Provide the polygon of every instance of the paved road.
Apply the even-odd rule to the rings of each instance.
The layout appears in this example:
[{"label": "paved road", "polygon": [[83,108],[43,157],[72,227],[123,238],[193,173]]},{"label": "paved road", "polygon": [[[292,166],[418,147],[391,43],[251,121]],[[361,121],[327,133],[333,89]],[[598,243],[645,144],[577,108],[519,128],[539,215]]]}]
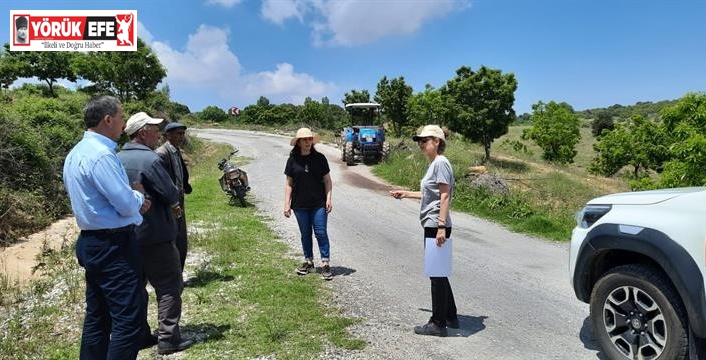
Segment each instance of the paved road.
[{"label": "paved road", "polygon": [[[509,231],[493,223],[453,211],[454,269],[451,281],[460,317],[461,330],[450,329],[450,338],[421,337],[412,333],[412,326],[426,322],[430,315],[430,283],[423,273],[421,228],[418,220],[418,202],[410,199],[396,200],[388,195],[391,187],[374,178],[366,165],[347,166],[341,162],[339,149],[320,143],[316,148],[326,155],[330,164],[333,183],[333,211],[329,221],[332,263],[335,279],[329,283],[335,296],[331,301],[343,307],[346,314],[364,319],[350,331],[368,339],[369,345],[364,351],[339,354],[342,358],[377,359],[591,359],[604,358],[593,342],[587,320],[588,306],[575,299],[568,280],[568,245],[548,242]],[[217,130],[189,130],[201,138],[232,144],[240,149],[240,154],[254,159],[245,167],[249,174],[255,205],[273,219],[272,225],[292,246],[292,254],[301,254],[295,220],[282,217],[284,186],[283,168],[290,150],[289,138],[253,132]]]}]

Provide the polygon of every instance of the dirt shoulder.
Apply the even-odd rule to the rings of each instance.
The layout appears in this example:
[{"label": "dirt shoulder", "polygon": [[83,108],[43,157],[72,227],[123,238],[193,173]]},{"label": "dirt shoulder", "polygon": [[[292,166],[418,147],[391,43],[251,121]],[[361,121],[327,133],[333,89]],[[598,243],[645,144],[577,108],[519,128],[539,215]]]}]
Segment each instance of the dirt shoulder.
[{"label": "dirt shoulder", "polygon": [[69,217],[57,221],[44,230],[28,236],[21,241],[6,248],[0,248],[0,277],[5,277],[9,283],[16,283],[20,285],[26,285],[31,280],[40,276],[42,269],[39,260],[39,255],[44,251],[60,249],[63,244],[70,244],[76,239],[79,230],[73,217]]}]

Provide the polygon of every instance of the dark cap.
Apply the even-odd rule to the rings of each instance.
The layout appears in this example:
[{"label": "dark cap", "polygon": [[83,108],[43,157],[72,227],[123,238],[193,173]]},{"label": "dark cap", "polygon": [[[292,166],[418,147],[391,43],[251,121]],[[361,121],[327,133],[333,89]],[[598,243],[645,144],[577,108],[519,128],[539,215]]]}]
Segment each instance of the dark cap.
[{"label": "dark cap", "polygon": [[23,16],[22,16],[15,18],[16,28],[16,29],[23,28],[27,28],[28,22],[28,21],[27,17]]},{"label": "dark cap", "polygon": [[178,122],[173,122],[169,123],[164,127],[163,132],[165,134],[175,129],[184,129],[188,128],[184,125]]}]

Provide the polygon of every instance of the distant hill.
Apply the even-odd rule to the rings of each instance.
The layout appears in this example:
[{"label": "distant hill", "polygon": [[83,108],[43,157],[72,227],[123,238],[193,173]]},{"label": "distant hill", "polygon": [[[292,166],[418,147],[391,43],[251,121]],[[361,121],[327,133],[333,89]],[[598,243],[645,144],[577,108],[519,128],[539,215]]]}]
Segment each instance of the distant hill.
[{"label": "distant hill", "polygon": [[633,105],[623,106],[625,105],[616,104],[606,108],[597,108],[584,110],[575,112],[584,119],[594,119],[602,112],[608,112],[614,118],[626,119],[635,114],[641,115],[649,119],[654,119],[658,118],[660,111],[665,107],[673,105],[679,100],[662,100],[664,101],[652,102],[648,101],[638,102]]},{"label": "distant hill", "polygon": [[[638,102],[633,105],[623,106],[625,105],[616,104],[606,108],[597,108],[575,111],[576,114],[585,121],[590,121],[597,118],[598,114],[605,112],[609,113],[613,119],[626,119],[635,114],[643,115],[645,118],[654,120],[658,118],[661,110],[665,107],[673,105],[679,101],[678,99],[676,100],[666,100],[655,102],[646,101]],[[530,119],[531,113],[524,113],[519,115],[518,115],[514,125],[519,125],[528,124]]]}]

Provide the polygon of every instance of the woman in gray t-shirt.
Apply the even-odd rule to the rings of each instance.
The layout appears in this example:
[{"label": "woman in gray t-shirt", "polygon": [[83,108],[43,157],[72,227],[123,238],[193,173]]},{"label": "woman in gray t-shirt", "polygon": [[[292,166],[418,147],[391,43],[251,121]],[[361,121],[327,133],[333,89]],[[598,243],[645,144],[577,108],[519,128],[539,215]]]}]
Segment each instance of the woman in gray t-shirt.
[{"label": "woman in gray t-shirt", "polygon": [[[393,190],[389,193],[396,198],[412,198],[421,199],[420,218],[421,224],[424,229],[424,238],[435,238],[437,246],[444,244],[451,234],[451,219],[449,213],[454,184],[453,170],[449,161],[443,154],[446,146],[444,131],[436,125],[427,125],[412,139],[418,143],[422,152],[432,161],[420,183],[420,191]],[[447,327],[459,328],[456,306],[448,277],[430,277],[432,297],[432,315],[428,323],[414,328],[415,333],[423,335],[447,336]]]}]

